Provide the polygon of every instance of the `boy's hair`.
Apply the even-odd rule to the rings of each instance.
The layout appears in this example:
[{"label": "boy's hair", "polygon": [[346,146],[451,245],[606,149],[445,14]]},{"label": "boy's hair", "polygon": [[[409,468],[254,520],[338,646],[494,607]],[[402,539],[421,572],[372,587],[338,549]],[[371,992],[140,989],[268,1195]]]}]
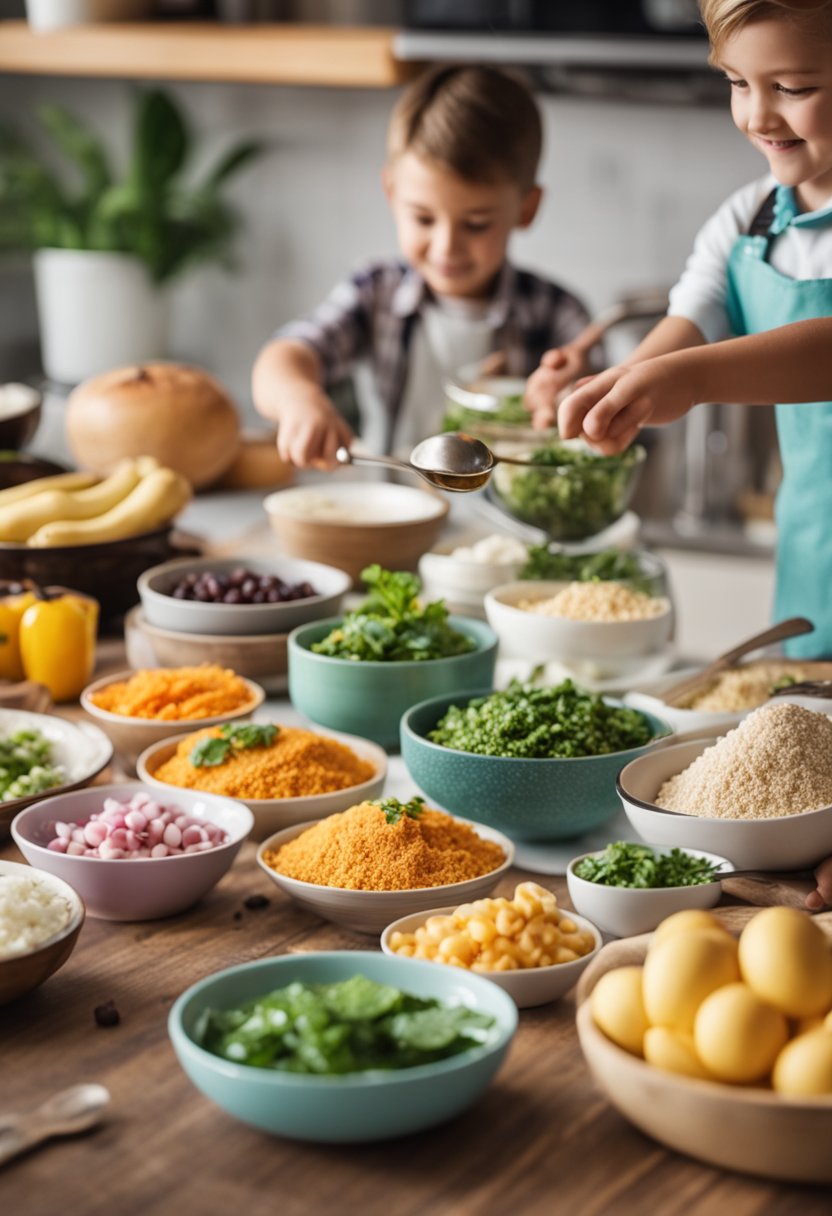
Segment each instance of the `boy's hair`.
[{"label": "boy's hair", "polygon": [[711,43],[711,60],[717,55],[725,41],[747,25],[755,21],[771,18],[790,21],[812,35],[832,36],[832,0],[699,0],[700,11]]},{"label": "boy's hair", "polygon": [[424,73],[406,90],[394,108],[388,129],[387,152],[390,161],[409,151],[425,159],[446,166],[464,180],[480,183],[510,180],[524,191],[534,187],[542,146],[542,123],[537,105],[527,85],[508,73],[484,65],[445,66]]}]

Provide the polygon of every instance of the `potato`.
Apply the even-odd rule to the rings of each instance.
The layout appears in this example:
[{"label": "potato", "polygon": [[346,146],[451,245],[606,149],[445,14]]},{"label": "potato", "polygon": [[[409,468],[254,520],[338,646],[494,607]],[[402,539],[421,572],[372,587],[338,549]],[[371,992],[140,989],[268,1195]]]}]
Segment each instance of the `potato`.
[{"label": "potato", "polygon": [[783,1013],[764,1002],[744,983],[737,982],[718,988],[703,1001],[696,1015],[694,1027],[694,1042],[697,1054],[709,1070],[720,1080],[742,1084],[755,1082],[767,1077],[788,1038],[788,1026]]},{"label": "potato", "polygon": [[774,1065],[772,1080],[774,1088],[779,1093],[793,1097],[827,1095],[832,1094],[832,1033],[825,1029],[819,1029],[799,1036],[791,1040],[780,1052]]},{"label": "potato", "polygon": [[599,980],[591,994],[590,1005],[594,1021],[608,1038],[624,1049],[639,1057],[643,1055],[644,1036],[648,1026],[642,995],[642,967],[628,966],[606,972]]},{"label": "potato", "polygon": [[731,936],[706,929],[671,934],[650,949],[645,960],[643,983],[645,1012],[651,1025],[666,1026],[674,1030],[691,1033],[698,1008],[705,998],[716,989],[739,980],[740,974],[737,959],[737,944]]},{"label": "potato", "polygon": [[739,941],[739,961],[743,979],[760,999],[774,1006],[789,1017],[806,1018],[826,1014],[832,1005],[832,954],[827,937],[806,912],[787,907],[772,907],[759,912],[744,929]]}]

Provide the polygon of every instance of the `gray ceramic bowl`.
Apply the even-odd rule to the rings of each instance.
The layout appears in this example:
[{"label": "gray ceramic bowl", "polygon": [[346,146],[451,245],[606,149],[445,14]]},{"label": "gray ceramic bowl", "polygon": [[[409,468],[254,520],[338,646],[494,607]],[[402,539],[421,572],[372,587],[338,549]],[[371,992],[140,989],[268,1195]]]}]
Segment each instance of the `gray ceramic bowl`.
[{"label": "gray ceramic bowl", "polygon": [[[196,1087],[233,1117],[274,1134],[315,1142],[357,1142],[378,1140],[413,1133],[446,1121],[468,1107],[481,1094],[503,1061],[517,1026],[517,1010],[511,998],[489,980],[455,969],[386,956],[378,952],[348,951],[264,958],[218,972],[192,986],[174,1003],[167,1025],[179,1063]],[[333,1076],[312,1076],[236,1064],[210,1053],[197,1043],[194,1031],[205,1008],[230,1008],[294,981],[324,983],[346,980],[358,974],[422,997],[433,997],[450,1004],[463,1003],[495,1019],[486,1041],[450,1058],[406,1069],[369,1071]]]},{"label": "gray ceramic bowl", "polygon": [[289,692],[293,705],[312,722],[371,739],[389,750],[397,750],[399,745],[399,721],[402,714],[417,702],[462,688],[490,685],[493,677],[498,641],[495,632],[484,622],[469,618],[450,616],[450,625],[476,640],[476,649],[467,654],[427,661],[359,662],[316,654],[310,648],[340,623],[341,618],[332,618],[298,627],[290,634],[288,642]]},{"label": "gray ceramic bowl", "polygon": [[[427,736],[451,705],[463,704],[492,690],[480,688],[443,695],[414,706],[401,719],[401,751],[411,777],[431,801],[451,813],[496,828],[515,840],[554,841],[579,837],[613,818],[619,810],[616,794],[616,776],[623,765],[644,753],[652,744],[605,755],[576,758],[531,759],[487,756],[445,748],[428,740]],[[669,727],[654,715],[644,714],[656,740],[671,733]]]}]

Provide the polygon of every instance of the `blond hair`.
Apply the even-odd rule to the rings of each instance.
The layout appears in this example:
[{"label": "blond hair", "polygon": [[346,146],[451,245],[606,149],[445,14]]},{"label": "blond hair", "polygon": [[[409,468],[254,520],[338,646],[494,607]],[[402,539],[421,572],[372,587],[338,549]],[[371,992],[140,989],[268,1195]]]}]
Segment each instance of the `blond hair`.
[{"label": "blond hair", "polygon": [[768,19],[774,19],[790,21],[812,36],[832,36],[832,0],[699,0],[700,11],[711,43],[711,61],[718,54],[725,41],[752,22]]},{"label": "blond hair", "polygon": [[445,166],[467,181],[486,184],[509,179],[524,191],[533,188],[542,147],[542,125],[539,110],[529,89],[521,80],[503,71],[485,66],[440,66],[421,75],[404,93],[393,110],[388,131],[387,152],[390,162],[409,151],[426,160]]}]

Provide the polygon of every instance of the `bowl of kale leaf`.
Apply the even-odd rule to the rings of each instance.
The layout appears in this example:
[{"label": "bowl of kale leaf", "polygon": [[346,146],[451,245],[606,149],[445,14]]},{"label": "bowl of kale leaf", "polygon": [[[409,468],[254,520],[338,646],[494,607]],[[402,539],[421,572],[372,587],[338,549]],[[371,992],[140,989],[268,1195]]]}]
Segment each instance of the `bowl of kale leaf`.
[{"label": "bowl of kale leaf", "polygon": [[373,565],[362,571],[362,579],[369,589],[368,599],[342,617],[330,618],[299,626],[288,637],[289,694],[295,707],[314,723],[369,738],[390,750],[399,748],[399,718],[416,702],[461,688],[491,686],[499,639],[491,628],[480,620],[450,615],[442,600],[425,603],[419,597],[421,586],[418,576]]}]

